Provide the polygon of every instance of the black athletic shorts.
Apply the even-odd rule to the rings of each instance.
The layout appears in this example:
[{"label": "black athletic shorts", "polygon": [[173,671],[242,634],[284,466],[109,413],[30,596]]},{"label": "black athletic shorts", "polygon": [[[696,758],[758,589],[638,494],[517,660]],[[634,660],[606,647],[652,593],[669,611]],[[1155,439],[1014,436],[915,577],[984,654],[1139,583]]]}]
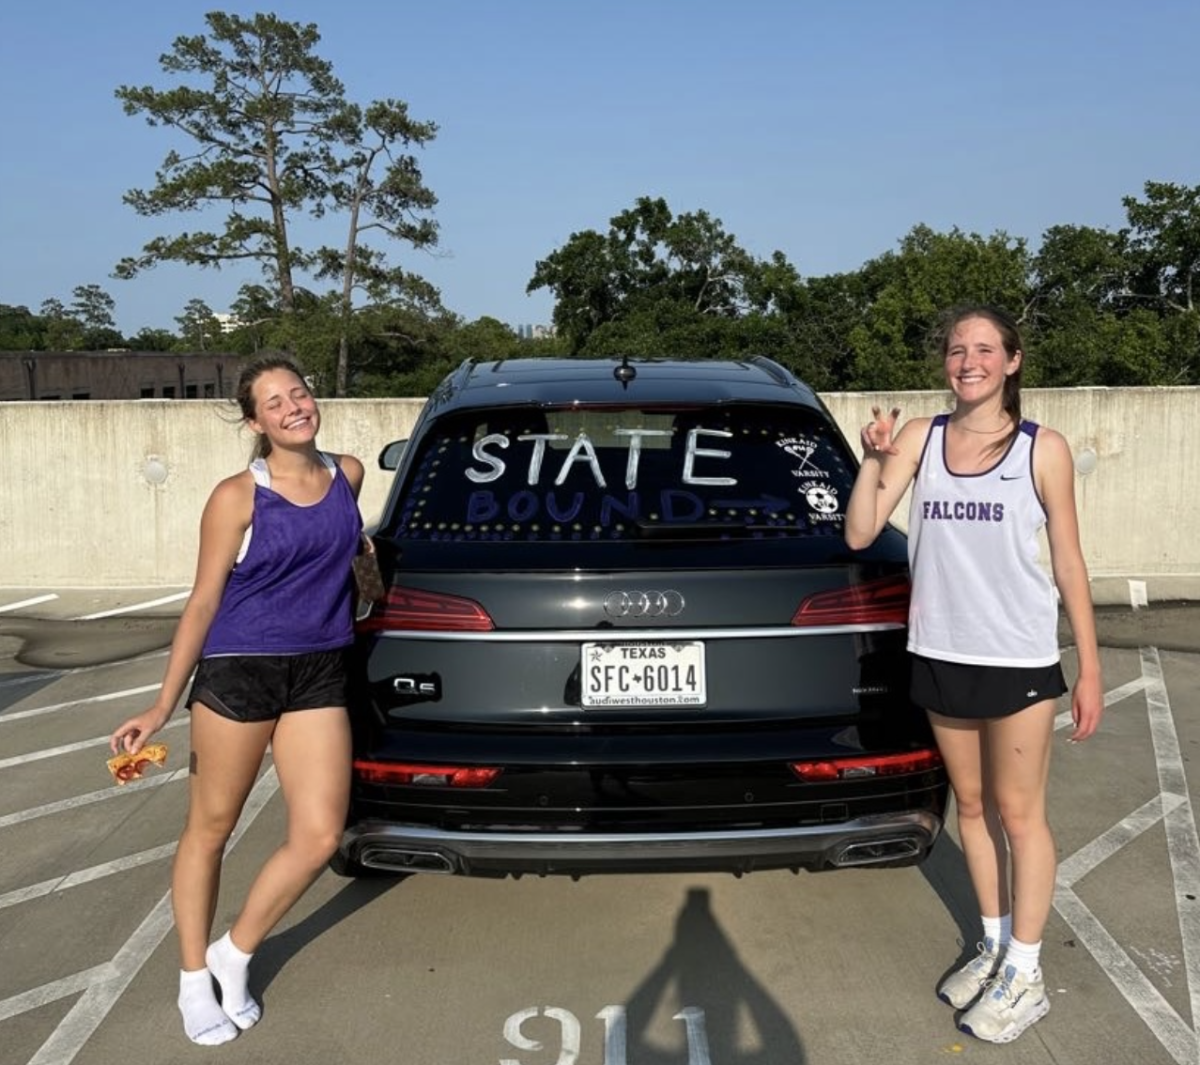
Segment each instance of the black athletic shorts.
[{"label": "black athletic shorts", "polygon": [[967,719],[985,719],[1007,716],[1043,701],[1057,698],[1068,691],[1060,663],[1032,668],[964,664],[939,660],[913,654],[909,696],[916,705],[947,717]]},{"label": "black athletic shorts", "polygon": [[275,720],[284,712],[327,707],[347,706],[345,649],[290,655],[237,655],[203,658],[198,665],[186,703],[189,708],[198,701],[222,716],[235,721],[256,722]]}]

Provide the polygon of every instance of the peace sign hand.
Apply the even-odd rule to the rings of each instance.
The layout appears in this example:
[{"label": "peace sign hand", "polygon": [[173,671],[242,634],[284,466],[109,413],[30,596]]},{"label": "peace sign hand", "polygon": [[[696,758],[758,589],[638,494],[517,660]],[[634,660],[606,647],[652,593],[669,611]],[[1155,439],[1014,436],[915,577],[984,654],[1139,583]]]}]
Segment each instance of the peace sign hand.
[{"label": "peace sign hand", "polygon": [[885,454],[898,454],[899,450],[893,443],[896,423],[900,413],[900,407],[893,407],[889,416],[883,417],[880,407],[872,407],[873,420],[864,427],[861,433],[861,440],[865,457],[875,456],[879,457]]}]

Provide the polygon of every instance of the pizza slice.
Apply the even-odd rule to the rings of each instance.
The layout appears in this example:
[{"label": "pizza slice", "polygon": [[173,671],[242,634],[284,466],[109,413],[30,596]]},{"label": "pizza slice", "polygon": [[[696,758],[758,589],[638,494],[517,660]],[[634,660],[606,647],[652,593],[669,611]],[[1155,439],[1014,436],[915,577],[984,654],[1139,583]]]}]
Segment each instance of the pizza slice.
[{"label": "pizza slice", "polygon": [[146,769],[151,765],[164,766],[168,751],[166,743],[149,743],[135,754],[123,752],[107,759],[107,766],[117,784],[122,785],[141,777]]}]

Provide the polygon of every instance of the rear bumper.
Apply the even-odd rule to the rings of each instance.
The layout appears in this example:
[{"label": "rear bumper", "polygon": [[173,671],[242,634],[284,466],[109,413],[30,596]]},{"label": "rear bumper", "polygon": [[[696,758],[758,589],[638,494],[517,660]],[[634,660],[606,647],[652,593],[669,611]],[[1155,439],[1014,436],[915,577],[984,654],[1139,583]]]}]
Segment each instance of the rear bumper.
[{"label": "rear bumper", "polygon": [[336,871],[350,873],[363,869],[400,873],[431,872],[454,875],[577,875],[626,872],[746,872],[771,869],[805,869],[813,871],[850,867],[912,865],[923,859],[941,831],[942,819],[927,809],[866,816],[841,823],[780,828],[673,833],[459,832],[393,822],[363,821],[346,830],[334,864]]}]

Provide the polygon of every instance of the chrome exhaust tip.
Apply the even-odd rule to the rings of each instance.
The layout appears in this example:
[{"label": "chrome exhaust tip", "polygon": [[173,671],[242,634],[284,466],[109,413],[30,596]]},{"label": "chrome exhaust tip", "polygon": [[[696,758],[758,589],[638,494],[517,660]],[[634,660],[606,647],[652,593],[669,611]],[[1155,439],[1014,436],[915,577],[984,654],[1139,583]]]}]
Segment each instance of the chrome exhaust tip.
[{"label": "chrome exhaust tip", "polygon": [[850,843],[836,854],[832,863],[838,868],[860,866],[883,863],[891,863],[919,857],[924,849],[922,840],[913,836],[906,836]]},{"label": "chrome exhaust tip", "polygon": [[393,846],[368,844],[361,848],[356,860],[366,868],[395,873],[429,873],[446,875],[456,873],[455,864],[447,855],[439,851],[398,848]]}]

